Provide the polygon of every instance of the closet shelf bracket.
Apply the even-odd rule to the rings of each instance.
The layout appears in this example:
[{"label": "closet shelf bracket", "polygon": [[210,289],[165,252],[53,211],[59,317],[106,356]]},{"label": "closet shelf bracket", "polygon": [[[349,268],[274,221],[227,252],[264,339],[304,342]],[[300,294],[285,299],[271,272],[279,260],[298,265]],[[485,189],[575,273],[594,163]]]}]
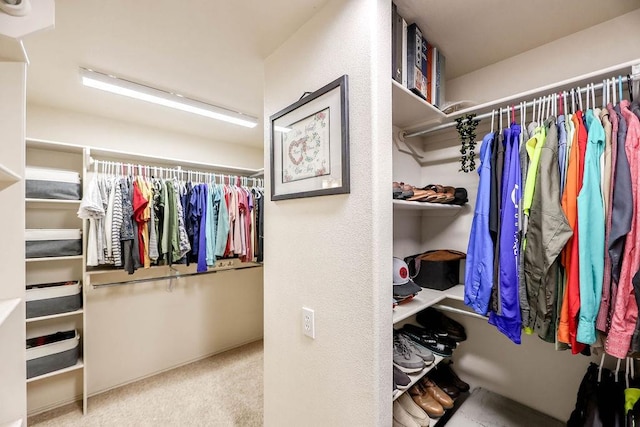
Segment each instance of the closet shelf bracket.
[{"label": "closet shelf bracket", "polygon": [[[393,136],[393,142],[396,147],[398,151],[412,156],[416,162],[421,163],[419,162],[425,157],[421,155],[405,140],[406,131],[401,131],[397,133],[399,134]],[[407,149],[401,148],[400,143],[404,144]]]}]

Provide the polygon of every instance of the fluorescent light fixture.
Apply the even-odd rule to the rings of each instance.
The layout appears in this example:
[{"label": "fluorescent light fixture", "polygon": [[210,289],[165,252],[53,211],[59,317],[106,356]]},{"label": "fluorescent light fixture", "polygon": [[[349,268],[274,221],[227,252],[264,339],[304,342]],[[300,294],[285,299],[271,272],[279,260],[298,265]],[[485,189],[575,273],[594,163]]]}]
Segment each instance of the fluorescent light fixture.
[{"label": "fluorescent light fixture", "polygon": [[183,96],[161,90],[88,69],[80,68],[83,85],[113,93],[149,102],[183,111],[251,128],[257,127],[258,119],[242,113],[188,98]]}]

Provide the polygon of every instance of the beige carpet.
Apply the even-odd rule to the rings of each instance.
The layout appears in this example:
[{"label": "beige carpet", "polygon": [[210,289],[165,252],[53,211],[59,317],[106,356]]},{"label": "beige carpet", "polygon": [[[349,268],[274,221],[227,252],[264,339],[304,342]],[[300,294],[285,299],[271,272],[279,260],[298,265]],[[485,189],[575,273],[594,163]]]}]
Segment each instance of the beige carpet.
[{"label": "beige carpet", "polygon": [[163,426],[261,426],[263,417],[263,342],[259,341],[244,346],[92,397],[88,401],[88,414],[83,416],[78,404],[72,404],[28,418],[28,426]]}]

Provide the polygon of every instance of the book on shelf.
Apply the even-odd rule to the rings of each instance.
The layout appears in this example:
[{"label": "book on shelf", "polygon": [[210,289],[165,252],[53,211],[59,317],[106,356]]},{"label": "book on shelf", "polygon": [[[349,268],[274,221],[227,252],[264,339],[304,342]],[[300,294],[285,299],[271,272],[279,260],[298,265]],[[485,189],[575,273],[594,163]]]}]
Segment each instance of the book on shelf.
[{"label": "book on shelf", "polygon": [[[392,2],[392,78],[397,82],[401,84],[403,83],[403,71],[404,67],[403,56],[403,18],[398,14],[396,5]],[[406,26],[406,21],[404,25]]]},{"label": "book on shelf", "polygon": [[426,80],[427,84],[426,93],[426,98],[427,102],[431,104],[433,101],[433,93],[432,86],[434,82],[433,75],[433,61],[434,63],[433,54],[433,45],[424,39],[424,41],[426,44],[424,51],[425,51],[426,71]]},{"label": "book on shelf", "polygon": [[436,83],[436,100],[434,101],[434,105],[439,108],[443,107],[445,103],[445,80],[444,82],[445,74],[445,57],[440,50],[437,51],[436,66],[436,73],[435,77]]},{"label": "book on shelf", "polygon": [[402,79],[401,84],[407,88],[407,42],[408,44],[407,37],[407,30],[408,26],[406,21],[401,17],[402,23],[402,35],[401,51],[402,59],[401,57],[402,71]]},{"label": "book on shelf", "polygon": [[407,27],[407,88],[413,92],[426,100],[426,79],[422,71],[422,33],[418,26],[414,23]]}]

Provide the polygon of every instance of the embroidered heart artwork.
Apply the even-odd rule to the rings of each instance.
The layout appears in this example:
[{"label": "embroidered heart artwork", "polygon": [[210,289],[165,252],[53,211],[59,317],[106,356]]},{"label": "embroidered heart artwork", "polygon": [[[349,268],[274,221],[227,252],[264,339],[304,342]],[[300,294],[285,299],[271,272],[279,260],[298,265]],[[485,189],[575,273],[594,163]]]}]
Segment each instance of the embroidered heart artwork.
[{"label": "embroidered heart artwork", "polygon": [[307,149],[307,141],[308,137],[304,137],[294,141],[289,144],[289,148],[288,153],[289,158],[294,165],[299,165],[303,160],[305,156]]}]

